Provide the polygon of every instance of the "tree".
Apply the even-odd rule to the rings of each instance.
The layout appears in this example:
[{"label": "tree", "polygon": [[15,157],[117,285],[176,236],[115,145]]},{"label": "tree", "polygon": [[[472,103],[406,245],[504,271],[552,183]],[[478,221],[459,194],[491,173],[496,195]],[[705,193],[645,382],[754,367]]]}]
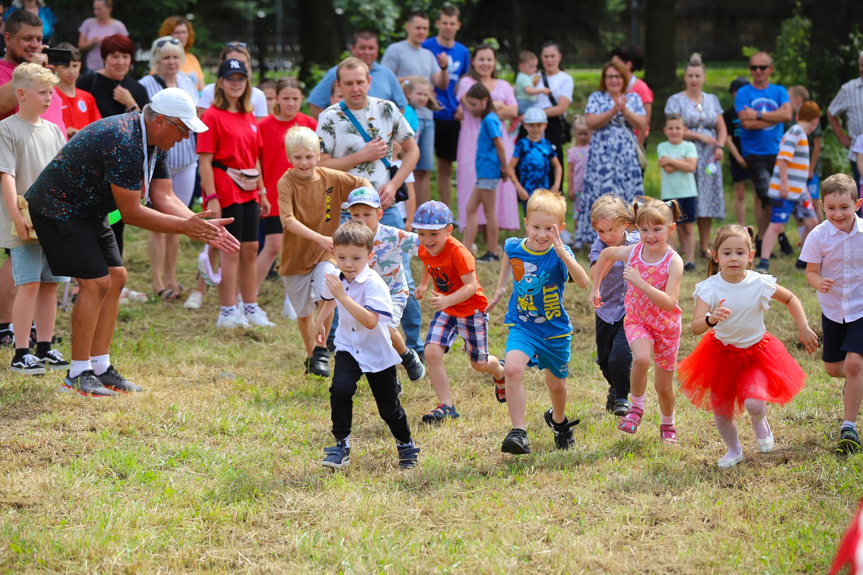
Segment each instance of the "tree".
[{"label": "tree", "polygon": [[675,85],[676,77],[676,66],[675,43],[676,39],[675,16],[676,0],[647,0],[645,16],[645,28],[646,32],[645,45],[646,67],[646,80],[654,92],[662,94]]},{"label": "tree", "polygon": [[329,67],[338,61],[341,51],[338,24],[333,0],[312,0],[297,2],[298,33],[303,59],[300,75],[301,79],[305,80],[311,77],[313,68],[317,66]]}]

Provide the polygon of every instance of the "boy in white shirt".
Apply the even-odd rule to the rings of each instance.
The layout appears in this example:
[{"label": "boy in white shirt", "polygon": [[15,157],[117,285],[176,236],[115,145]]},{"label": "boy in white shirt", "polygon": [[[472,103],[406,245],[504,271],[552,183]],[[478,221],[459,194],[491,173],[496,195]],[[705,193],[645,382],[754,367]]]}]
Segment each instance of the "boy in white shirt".
[{"label": "boy in white shirt", "polygon": [[843,397],[844,419],[840,432],[838,451],[850,454],[860,452],[860,438],[856,428],[856,422],[863,399],[863,290],[859,289],[863,281],[863,220],[855,214],[861,205],[857,184],[849,175],[835,174],[822,182],[821,194],[826,220],[814,228],[805,241],[800,258],[807,263],[807,281],[816,291],[822,311],[823,359],[828,375],[846,379]]},{"label": "boy in white shirt", "polygon": [[405,413],[399,401],[396,380],[396,367],[402,360],[393,348],[388,326],[393,314],[392,302],[388,287],[381,277],[368,267],[374,243],[374,234],[364,223],[352,221],[341,225],[332,236],[333,246],[340,273],[326,275],[322,295],[324,303],[316,325],[319,341],[325,341],[328,333],[324,320],[338,305],[340,320],[335,337],[336,350],[334,372],[330,392],[331,414],[336,446],[324,449],[327,454],[322,463],[325,467],[342,468],[350,463],[350,436],[352,421],[352,399],[357,389],[357,382],[365,374],[382,418],[387,424],[396,440],[400,467],[405,470],[415,467],[419,450],[413,442]]}]

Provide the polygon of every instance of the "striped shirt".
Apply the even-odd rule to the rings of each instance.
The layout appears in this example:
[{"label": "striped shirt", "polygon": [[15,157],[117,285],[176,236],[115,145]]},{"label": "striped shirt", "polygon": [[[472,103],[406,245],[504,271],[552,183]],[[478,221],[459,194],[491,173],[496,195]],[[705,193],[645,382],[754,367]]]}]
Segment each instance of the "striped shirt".
[{"label": "striped shirt", "polygon": [[[828,108],[828,113],[837,118],[840,114],[845,113],[846,117],[846,127],[852,142],[860,135],[863,134],[863,78],[859,77],[844,83]],[[849,152],[849,158],[853,160],[853,158]]]},{"label": "striped shirt", "polygon": [[[171,148],[168,153],[168,164],[170,168],[175,169],[184,168],[198,162],[198,156],[196,150],[196,139],[194,133],[190,133],[189,138],[180,141]],[[189,76],[181,72],[176,77],[177,87],[188,93],[197,106],[198,96],[196,84]],[[138,81],[146,90],[150,101],[159,92],[164,89],[153,75],[148,75]]]},{"label": "striped shirt", "polygon": [[809,154],[808,137],[805,131],[798,124],[794,124],[783,136],[780,145],[770,183],[768,195],[772,198],[781,199],[780,192],[781,183],[779,167],[781,161],[787,162],[788,195],[785,199],[794,200],[799,198],[802,192],[807,186],[809,163]]}]

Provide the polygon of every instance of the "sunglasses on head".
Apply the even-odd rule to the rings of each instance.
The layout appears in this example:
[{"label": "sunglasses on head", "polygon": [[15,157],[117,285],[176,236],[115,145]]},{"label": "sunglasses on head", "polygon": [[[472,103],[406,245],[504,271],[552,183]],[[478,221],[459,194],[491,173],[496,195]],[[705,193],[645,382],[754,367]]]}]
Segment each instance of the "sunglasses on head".
[{"label": "sunglasses on head", "polygon": [[752,71],[756,70],[763,71],[764,71],[771,67],[770,65],[750,65],[749,68]]},{"label": "sunglasses on head", "polygon": [[171,38],[169,39],[164,39],[157,42],[156,45],[157,48],[161,48],[166,44],[177,45],[181,44],[179,40],[175,38]]},{"label": "sunglasses on head", "polygon": [[248,47],[247,43],[241,42],[228,42],[225,44],[225,48],[229,49],[233,49],[238,48],[245,49]]}]

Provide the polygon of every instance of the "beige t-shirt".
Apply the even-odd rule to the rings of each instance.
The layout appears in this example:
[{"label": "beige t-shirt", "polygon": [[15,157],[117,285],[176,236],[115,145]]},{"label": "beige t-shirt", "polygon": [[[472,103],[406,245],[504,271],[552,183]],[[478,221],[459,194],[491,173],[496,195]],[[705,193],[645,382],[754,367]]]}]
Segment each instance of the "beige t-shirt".
[{"label": "beige t-shirt", "polygon": [[[278,181],[278,201],[282,225],[286,228],[290,221],[297,220],[308,228],[325,236],[332,236],[340,224],[341,206],[352,190],[368,184],[366,180],[344,172],[327,168],[317,167],[315,176],[310,179],[304,179],[294,176],[294,169],[288,170]],[[285,230],[283,236],[283,248],[280,263],[279,273],[284,276],[303,275],[310,273],[316,264],[328,260],[335,263],[335,257],[317,244]]]},{"label": "beige t-shirt", "polygon": [[[43,119],[39,126],[28,123],[15,114],[0,122],[0,172],[14,176],[18,195],[23,196],[38,177],[44,168],[67,142],[59,126]],[[38,240],[23,241],[14,233],[14,226],[5,201],[0,200],[0,247],[13,248],[28,244],[38,243]]]}]

